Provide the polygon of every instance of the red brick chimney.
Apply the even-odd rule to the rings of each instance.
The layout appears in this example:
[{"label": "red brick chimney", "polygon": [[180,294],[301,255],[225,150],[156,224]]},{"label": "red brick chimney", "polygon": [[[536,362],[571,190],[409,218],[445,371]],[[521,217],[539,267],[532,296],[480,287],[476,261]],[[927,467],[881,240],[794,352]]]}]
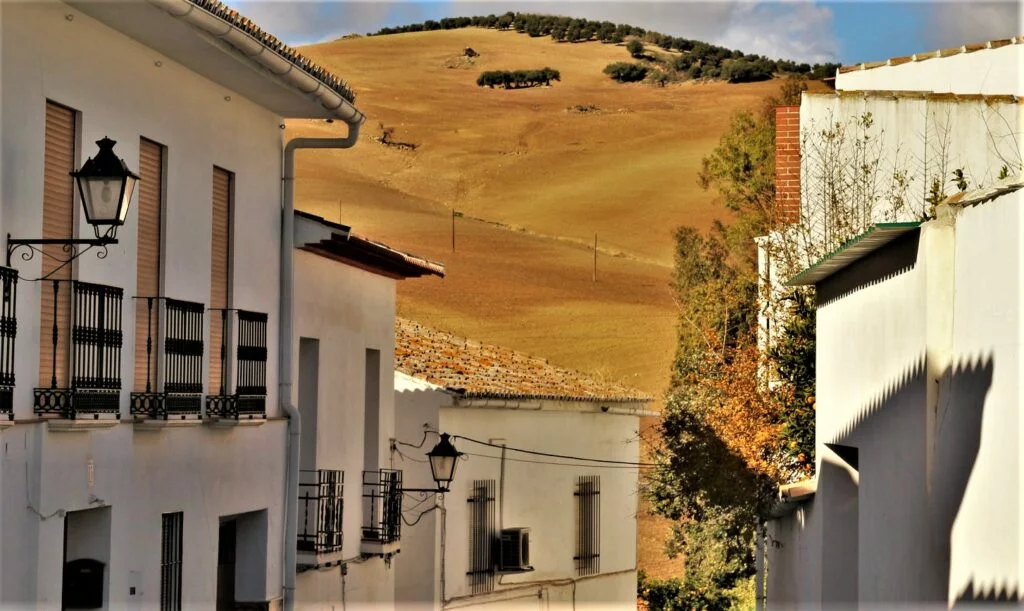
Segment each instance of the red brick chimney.
[{"label": "red brick chimney", "polygon": [[789,224],[798,222],[800,218],[800,134],[799,105],[776,107],[775,158],[775,187],[776,203],[780,223]]}]

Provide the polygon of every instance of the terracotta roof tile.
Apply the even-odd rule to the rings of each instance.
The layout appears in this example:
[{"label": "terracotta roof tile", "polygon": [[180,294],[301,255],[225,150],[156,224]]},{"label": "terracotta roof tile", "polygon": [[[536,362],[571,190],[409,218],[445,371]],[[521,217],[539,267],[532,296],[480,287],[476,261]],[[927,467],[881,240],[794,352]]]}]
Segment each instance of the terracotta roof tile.
[{"label": "terracotta roof tile", "polygon": [[395,366],[398,371],[443,387],[468,398],[519,399],[535,399],[621,403],[630,402],[649,402],[654,399],[644,392],[615,383],[602,381],[581,372],[555,367],[545,360],[508,349],[459,338],[445,332],[429,328],[412,321],[398,318],[396,324]]},{"label": "terracotta roof tile", "polygon": [[277,38],[264,30],[251,20],[237,12],[218,0],[188,0],[194,5],[228,23],[241,29],[272,50],[311,76],[319,80],[350,103],[355,103],[355,94],[343,80],[317,64]]}]

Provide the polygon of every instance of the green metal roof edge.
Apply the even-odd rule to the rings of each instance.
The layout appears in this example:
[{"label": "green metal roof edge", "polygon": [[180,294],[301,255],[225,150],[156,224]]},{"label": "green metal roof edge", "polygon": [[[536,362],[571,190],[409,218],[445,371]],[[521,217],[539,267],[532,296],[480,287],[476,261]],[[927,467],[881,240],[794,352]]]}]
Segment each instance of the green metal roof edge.
[{"label": "green metal roof edge", "polygon": [[879,230],[898,229],[910,230],[919,227],[922,223],[918,221],[908,221],[905,222],[877,223],[870,226],[863,232],[851,238],[807,268],[797,274],[785,283],[786,286],[804,286],[817,283],[823,278],[810,282],[805,280],[822,266],[838,255],[848,250],[863,240]]}]

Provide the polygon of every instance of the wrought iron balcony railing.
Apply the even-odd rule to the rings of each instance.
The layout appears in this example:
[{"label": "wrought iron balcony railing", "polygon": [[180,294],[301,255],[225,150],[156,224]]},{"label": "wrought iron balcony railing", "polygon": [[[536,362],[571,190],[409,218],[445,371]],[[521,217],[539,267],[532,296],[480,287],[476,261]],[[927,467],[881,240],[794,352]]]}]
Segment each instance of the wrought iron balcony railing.
[{"label": "wrought iron balcony railing", "polygon": [[[78,281],[50,280],[53,284],[53,319],[51,353],[52,373],[50,388],[36,388],[34,392],[34,412],[40,415],[55,415],[61,418],[79,419],[86,415],[98,420],[102,415],[118,419],[121,387],[122,310],[123,292],[122,288]],[[60,335],[70,330],[60,328],[58,311],[59,295],[62,284],[71,286],[71,320],[69,354],[60,354]],[[59,386],[57,376],[57,357],[69,358],[71,367],[70,385],[66,387]]]},{"label": "wrought iron balcony railing", "polygon": [[343,494],[344,472],[337,470],[301,470],[299,482],[299,500],[301,504],[298,540],[298,551],[321,554],[341,551],[343,542]]},{"label": "wrought iron balcony railing", "polygon": [[201,418],[203,383],[204,323],[205,308],[203,304],[162,297],[137,297],[145,309],[147,335],[144,355],[136,354],[137,362],[145,361],[145,381],[142,391],[131,393],[131,415],[163,420]]},{"label": "wrought iron balcony railing", "polygon": [[380,470],[363,472],[363,519],[362,540],[381,543],[399,542],[401,533],[402,489],[402,470],[381,469]]},{"label": "wrought iron balcony railing", "polygon": [[[223,309],[211,309],[211,325],[220,325],[220,344],[211,349],[220,351],[211,354],[211,358],[220,358],[220,372],[217,393],[209,395],[206,400],[206,415],[212,417],[239,420],[264,418],[266,413],[267,314],[243,310]],[[230,347],[233,343],[236,349],[235,369],[230,371]],[[236,383],[233,392],[229,390],[232,377]],[[211,386],[216,381],[211,379]]]},{"label": "wrought iron balcony railing", "polygon": [[2,302],[0,302],[0,418],[13,419],[13,391],[15,384],[14,365],[15,361],[16,315],[16,301],[18,277],[18,272],[12,268],[0,267],[0,283],[2,283]]}]

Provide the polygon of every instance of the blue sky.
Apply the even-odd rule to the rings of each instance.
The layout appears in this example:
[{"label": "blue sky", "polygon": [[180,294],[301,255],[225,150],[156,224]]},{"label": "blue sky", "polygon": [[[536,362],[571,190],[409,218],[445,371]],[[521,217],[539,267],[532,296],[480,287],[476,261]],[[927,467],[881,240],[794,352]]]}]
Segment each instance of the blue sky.
[{"label": "blue sky", "polygon": [[963,44],[1024,34],[1024,22],[1018,0],[919,0],[903,2],[886,2],[878,0],[850,0],[843,2],[808,0],[710,0],[702,1],[596,0],[556,1],[542,0],[481,0],[388,2],[384,1],[228,0],[228,3],[292,45],[299,45],[333,39],[352,32],[364,34],[379,28],[453,16],[499,13],[509,10],[559,14],[628,23],[668,34],[703,40],[749,52],[804,61],[837,61],[844,63],[870,61]]}]

